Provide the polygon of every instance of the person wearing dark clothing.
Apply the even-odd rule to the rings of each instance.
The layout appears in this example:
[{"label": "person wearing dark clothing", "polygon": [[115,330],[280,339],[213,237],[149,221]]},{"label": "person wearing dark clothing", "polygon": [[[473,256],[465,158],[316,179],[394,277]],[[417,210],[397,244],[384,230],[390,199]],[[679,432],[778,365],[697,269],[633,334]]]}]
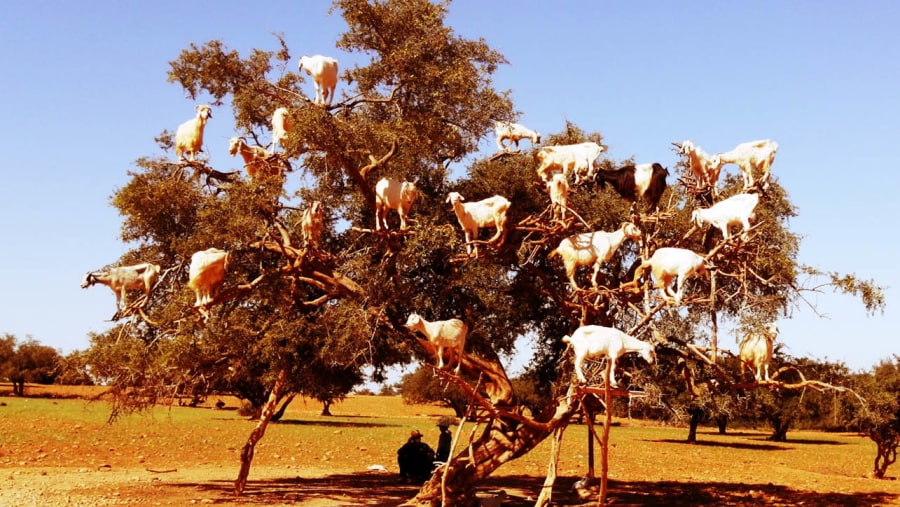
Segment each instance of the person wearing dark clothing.
[{"label": "person wearing dark clothing", "polygon": [[410,482],[420,484],[429,478],[432,472],[435,454],[433,449],[425,443],[421,441],[423,435],[417,430],[412,432],[407,442],[397,451],[401,482]]},{"label": "person wearing dark clothing", "polygon": [[452,436],[449,430],[449,418],[441,418],[437,425],[439,427],[440,431],[435,460],[438,462],[444,463],[449,460],[450,456],[452,441]]}]

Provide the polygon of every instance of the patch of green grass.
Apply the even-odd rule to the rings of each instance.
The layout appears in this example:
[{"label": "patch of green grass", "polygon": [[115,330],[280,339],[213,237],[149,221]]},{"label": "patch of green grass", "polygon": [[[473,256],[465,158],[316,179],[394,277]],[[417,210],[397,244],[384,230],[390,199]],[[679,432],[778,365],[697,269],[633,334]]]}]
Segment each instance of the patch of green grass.
[{"label": "patch of green grass", "polygon": [[[232,399],[228,401],[231,410],[179,407],[158,407],[150,411],[120,418],[116,423],[106,424],[110,409],[106,403],[71,400],[4,398],[6,405],[0,408],[0,466],[95,467],[108,464],[114,467],[171,468],[199,466],[233,467],[237,474],[239,453],[256,423],[237,416]],[[696,445],[684,443],[688,430],[619,420],[620,424],[612,428],[609,455],[610,478],[622,481],[659,481],[745,483],[774,483],[809,488],[827,487],[826,482],[844,481],[846,488],[872,489],[885,486],[900,490],[895,482],[867,480],[875,453],[874,443],[865,438],[848,434],[790,431],[786,443],[769,442],[765,431],[741,430],[723,436],[710,429],[701,429]],[[289,408],[282,422],[271,424],[256,450],[254,466],[312,470],[322,474],[358,472],[375,463],[396,471],[396,451],[412,430],[420,430],[433,448],[437,441],[436,419],[448,411],[435,406],[404,406],[399,398],[356,396],[332,407],[333,417],[320,416],[321,404],[309,401],[296,403]],[[588,472],[588,433],[585,425],[570,425],[565,433],[558,470],[560,477],[582,477]],[[551,447],[548,439],[526,456],[502,466],[494,476],[530,476],[540,478],[546,473]],[[467,422],[462,428],[458,451],[479,434],[481,428]],[[600,445],[595,445],[596,474],[600,471]]]}]

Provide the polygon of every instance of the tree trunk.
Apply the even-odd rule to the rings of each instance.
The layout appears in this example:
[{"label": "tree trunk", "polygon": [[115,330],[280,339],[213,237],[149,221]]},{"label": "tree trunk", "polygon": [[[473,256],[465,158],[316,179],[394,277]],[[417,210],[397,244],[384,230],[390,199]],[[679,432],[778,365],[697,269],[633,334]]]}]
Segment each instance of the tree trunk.
[{"label": "tree trunk", "polygon": [[727,424],[728,418],[726,415],[716,416],[715,420],[718,430],[719,435],[725,435],[727,432]]},{"label": "tree trunk", "polygon": [[274,414],[284,388],[287,382],[287,370],[281,369],[278,374],[268,400],[263,407],[262,413],[255,429],[253,429],[247,442],[242,449],[240,457],[241,465],[239,474],[234,484],[234,493],[239,496],[243,491],[246,485],[255,449],[255,446],[264,435],[267,426]]},{"label": "tree trunk", "polygon": [[779,417],[774,417],[770,417],[770,422],[773,428],[773,432],[767,440],[778,442],[786,442],[787,440],[786,435],[789,429],[791,422],[791,418]]},{"label": "tree trunk", "polygon": [[478,439],[471,444],[471,454],[467,452],[454,458],[447,467],[442,468],[425,483],[416,498],[416,501],[430,505],[439,505],[441,494],[441,483],[446,473],[445,485],[447,502],[443,507],[459,507],[477,505],[474,490],[477,481],[488,476],[503,464],[526,454],[556,430],[557,427],[564,426],[572,416],[571,406],[563,399],[559,403],[551,420],[545,425],[522,424],[514,419],[508,418],[493,419]]},{"label": "tree trunk", "polygon": [[13,394],[16,396],[24,397],[24,392],[25,384],[24,380],[19,381],[17,380],[12,380]]},{"label": "tree trunk", "polygon": [[330,411],[330,407],[332,403],[332,400],[323,400],[322,403],[323,403],[323,407],[322,411],[320,415],[323,416],[332,416],[332,413]]},{"label": "tree trunk", "polygon": [[710,358],[714,364],[717,363],[718,347],[718,330],[716,296],[716,270],[712,269],[709,273],[710,275],[710,300],[711,338],[711,349]]},{"label": "tree trunk", "polygon": [[[513,398],[512,386],[498,358],[494,357],[488,360],[466,353],[462,359],[462,368],[476,377],[483,375],[485,379],[483,387],[495,412],[487,411],[491,418],[478,438],[462,453],[451,459],[447,466],[441,468],[425,483],[415,499],[419,503],[433,506],[440,505],[442,494],[442,483],[445,490],[447,502],[442,507],[476,506],[475,488],[476,482],[489,475],[503,464],[526,454],[559,428],[564,427],[570,420],[578,404],[569,402],[569,397],[574,395],[573,389],[569,388],[569,396],[561,397],[556,404],[547,408],[538,418],[532,419],[519,416]],[[434,347],[429,343],[422,343],[427,348]]]},{"label": "tree trunk", "polygon": [[895,436],[889,439],[876,441],[877,447],[877,455],[874,464],[874,470],[873,474],[875,478],[880,479],[884,478],[887,468],[896,461],[897,454],[898,438]]},{"label": "tree trunk", "polygon": [[[562,441],[566,425],[563,424],[554,429],[551,450],[551,457],[544,483],[538,498],[535,503],[535,507],[546,507],[551,505],[552,495],[552,490],[556,480],[558,471],[558,465],[560,454]],[[587,438],[593,438],[589,434]]]},{"label": "tree trunk", "polygon": [[281,404],[280,408],[273,415],[270,422],[276,422],[280,421],[290,403],[292,402],[296,395],[296,393],[290,393],[284,400]]},{"label": "tree trunk", "polygon": [[689,429],[689,434],[687,438],[687,443],[696,443],[697,439],[697,430],[702,418],[703,410],[699,408],[689,408],[688,412],[690,416]]}]

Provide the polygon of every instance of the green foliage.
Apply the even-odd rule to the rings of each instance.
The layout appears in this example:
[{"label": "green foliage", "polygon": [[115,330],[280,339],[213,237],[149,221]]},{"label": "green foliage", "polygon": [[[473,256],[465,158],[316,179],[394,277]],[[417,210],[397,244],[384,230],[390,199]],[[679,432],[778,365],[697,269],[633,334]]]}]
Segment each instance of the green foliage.
[{"label": "green foliage", "polygon": [[24,396],[25,383],[51,384],[55,382],[60,373],[60,355],[58,351],[48,346],[43,345],[29,336],[21,343],[14,335],[6,334],[0,340],[0,378],[8,379],[12,383],[14,395]]},{"label": "green foliage", "polygon": [[457,417],[464,417],[468,412],[470,405],[470,400],[467,394],[458,386],[435,374],[434,370],[428,366],[421,366],[412,373],[404,375],[399,383],[399,387],[403,401],[407,404],[428,404],[435,403],[452,409]]},{"label": "green foliage", "polygon": [[95,381],[90,374],[90,368],[86,360],[84,351],[74,351],[60,359],[60,373],[56,381],[57,384],[74,386],[75,385],[82,385],[86,386],[95,385]]},{"label": "green foliage", "polygon": [[[337,0],[334,5],[348,23],[337,47],[364,55],[362,66],[343,67],[335,105],[314,105],[303,92],[304,77],[295,72],[283,38],[275,51],[252,50],[245,56],[217,41],[189,45],[171,64],[168,81],[179,84],[192,100],[209,97],[214,105],[231,105],[231,119],[218,111],[214,121],[229,122],[258,145],[265,146],[271,112],[285,106],[295,127],[279,155],[293,170],[286,181],[218,172],[202,163],[176,165],[162,155],[141,158],[111,201],[123,217],[122,238],[132,249],[121,259],[160,263],[164,270],[144,313],[93,339],[86,360],[93,377],[113,387],[121,410],[141,408],[171,394],[198,396],[216,390],[231,390],[257,408],[268,399],[280,371],[288,374],[283,395],[306,394],[328,405],[363,381],[362,368],[371,366],[377,379],[390,364],[434,360],[402,324],[413,310],[432,320],[460,317],[469,325],[466,352],[487,375],[502,401],[514,400],[538,412],[551,411],[560,399],[554,388],[570,384],[571,362],[559,338],[584,324],[615,326],[649,340],[651,328],[677,340],[660,346],[660,363],[651,368],[630,357],[619,364],[631,386],[644,388],[672,413],[730,415],[735,409],[730,387],[736,379],[736,362],[724,369],[695,352],[712,344],[718,328],[756,329],[788,312],[823,274],[798,265],[799,237],[788,228],[796,209],[776,181],[760,200],[751,239],[724,242],[716,229],[693,227],[690,211],[706,203],[677,182],[684,164],[671,168],[661,214],[643,214],[609,188],[588,183],[572,192],[570,206],[578,215],[563,225],[549,220],[546,190],[536,176],[534,158],[522,153],[473,160],[460,180],[449,181],[451,164],[470,159],[495,120],[514,120],[517,115],[508,92],[493,89],[492,75],[506,60],[482,40],[462,39],[444,24],[448,3],[423,0]],[[572,292],[559,260],[547,257],[563,238],[580,232],[616,230],[625,221],[638,222],[644,241],[625,243],[599,273],[599,291]],[[619,287],[633,280],[634,267],[657,247],[677,246],[709,254],[714,276],[690,278],[684,305],[666,307],[647,279],[635,281],[643,291],[627,292]],[[499,193],[512,201],[505,244],[484,246],[478,259],[465,257],[462,236],[446,195],[455,190],[473,202]],[[387,176],[416,182],[420,194],[412,209],[413,226],[406,232],[373,233],[375,181]],[[197,315],[186,279],[192,253],[214,247],[230,252],[226,281],[206,320]],[[402,383],[403,395],[411,400],[439,400],[462,416],[469,402],[458,387],[427,377],[431,369],[421,368]],[[508,383],[498,358],[513,351],[517,337],[532,333],[537,350],[525,376],[515,383],[519,396],[502,392]],[[870,314],[885,307],[880,287],[849,275],[830,274],[824,285],[861,298]],[[325,210],[324,249],[306,247],[297,226],[303,207],[319,199]],[[568,122],[557,132],[544,133],[545,144],[603,143],[603,136]],[[724,180],[722,197],[743,191],[738,177]],[[164,153],[171,148],[171,134],[163,131],[156,140]],[[600,169],[620,166],[625,162],[605,159]],[[483,229],[482,241],[494,233]]]},{"label": "green foliage", "polygon": [[900,447],[900,356],[896,356],[891,360],[883,360],[873,368],[872,373],[858,375],[856,379],[856,388],[867,401],[866,406],[858,412],[855,422],[863,433],[876,443],[877,452],[874,462],[873,475],[877,478],[884,478],[888,467],[896,461],[898,447]]}]

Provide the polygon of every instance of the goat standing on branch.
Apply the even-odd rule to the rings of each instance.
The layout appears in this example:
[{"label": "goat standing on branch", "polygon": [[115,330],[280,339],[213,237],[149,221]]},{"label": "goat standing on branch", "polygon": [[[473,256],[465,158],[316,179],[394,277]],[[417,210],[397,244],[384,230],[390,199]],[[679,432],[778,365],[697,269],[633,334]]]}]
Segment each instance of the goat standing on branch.
[{"label": "goat standing on branch", "polygon": [[405,327],[413,332],[417,331],[424,335],[434,347],[438,360],[437,368],[442,369],[444,365],[444,358],[443,351],[447,349],[452,350],[456,357],[457,362],[456,373],[458,373],[461,365],[468,328],[464,322],[458,319],[453,319],[429,322],[416,313],[412,313],[408,318]]},{"label": "goat standing on branch", "polygon": [[400,220],[400,230],[404,231],[408,229],[407,218],[413,203],[417,199],[418,191],[415,182],[399,181],[386,177],[378,181],[375,188],[376,226],[377,231],[389,229],[387,219],[389,210],[393,209],[398,213]]},{"label": "goat standing on branch", "polygon": [[333,58],[321,55],[307,56],[304,55],[299,59],[298,72],[302,72],[305,67],[307,74],[311,76],[315,86],[316,93],[314,103],[329,106],[331,105],[338,79],[338,61]]},{"label": "goat standing on branch", "polygon": [[160,266],[155,264],[147,263],[143,263],[135,265],[111,268],[107,271],[88,272],[80,287],[85,288],[98,284],[107,285],[115,293],[117,310],[113,318],[117,318],[120,311],[128,306],[126,302],[126,291],[131,290],[142,290],[144,294],[144,300],[141,306],[145,306],[149,300],[150,294],[159,276]]},{"label": "goat standing on branch", "polygon": [[257,146],[248,146],[242,137],[232,137],[229,141],[229,154],[233,157],[239,153],[243,159],[245,169],[250,177],[254,179],[259,175],[263,175],[268,165],[267,158],[269,154],[265,148]]},{"label": "goat standing on branch", "polygon": [[196,108],[197,113],[196,117],[186,121],[177,128],[175,136],[175,151],[177,159],[180,163],[183,159],[183,155],[187,154],[191,162],[194,162],[196,154],[202,152],[203,138],[204,131],[207,120],[212,117],[210,105],[198,105]]},{"label": "goat standing on branch", "polygon": [[610,387],[616,387],[615,371],[617,359],[626,353],[637,352],[650,364],[655,363],[655,350],[652,344],[642,341],[614,328],[595,325],[580,326],[571,336],[564,336],[561,340],[573,349],[575,358],[575,372],[578,379],[581,383],[588,383],[583,371],[583,364],[586,359],[598,357],[606,357],[610,362]]},{"label": "goat standing on branch", "polygon": [[573,172],[575,176],[575,185],[579,184],[583,181],[593,179],[595,170],[594,163],[605,148],[594,142],[586,142],[572,145],[545,146],[535,152],[534,158],[539,164],[537,171],[539,177],[544,181],[548,181],[552,171],[561,172],[568,178]]},{"label": "goat standing on branch", "polygon": [[627,238],[637,241],[641,240],[641,230],[634,224],[626,221],[618,230],[611,232],[598,231],[579,234],[563,239],[557,248],[550,252],[548,259],[558,255],[562,257],[567,276],[573,289],[579,290],[580,288],[575,280],[575,274],[578,266],[593,265],[592,286],[597,288],[597,279],[601,264],[611,259],[618,248]]},{"label": "goat standing on branch", "polygon": [[456,192],[449,192],[447,200],[452,206],[465,235],[467,255],[478,257],[478,248],[477,244],[479,229],[483,227],[496,227],[496,234],[488,242],[498,241],[498,245],[502,245],[505,239],[507,216],[507,212],[511,204],[504,196],[496,195],[473,203],[463,203],[464,197]]},{"label": "goat standing on branch", "polygon": [[570,188],[566,176],[560,173],[555,173],[552,177],[546,184],[550,197],[552,218],[558,220],[565,220],[568,203],[568,196]]},{"label": "goat standing on branch", "polygon": [[[635,286],[647,269],[651,270],[652,277],[657,281],[653,287],[662,291],[663,297],[666,301],[677,305],[681,303],[685,281],[694,274],[704,275],[708,269],[706,259],[693,251],[681,248],[664,247],[656,250],[649,259],[642,261],[635,273],[633,282]],[[675,282],[676,288],[672,291],[672,282]]]},{"label": "goat standing on branch", "polygon": [[[718,154],[721,164],[737,164],[742,172],[745,191],[759,183],[764,191],[769,188],[770,169],[778,148],[778,144],[770,140],[759,140],[740,144],[730,151]],[[758,172],[759,180],[754,179],[754,172]]]},{"label": "goat standing on branch", "polygon": [[743,193],[735,195],[717,203],[709,208],[701,208],[693,210],[691,220],[698,227],[707,222],[720,230],[726,241],[731,237],[729,227],[738,224],[742,225],[742,238],[745,242],[750,238],[747,232],[750,228],[750,220],[755,217],[754,211],[759,201],[759,195],[754,193]]},{"label": "goat standing on branch", "polygon": [[[530,139],[533,147],[533,145],[540,143],[540,134],[536,131],[529,129],[521,124],[505,122],[495,121],[494,126],[495,137],[498,151],[508,152],[514,144],[517,152],[519,151],[519,141],[523,139]],[[508,145],[503,144],[504,139],[509,141]]]},{"label": "goat standing on branch", "polygon": [[718,197],[718,180],[723,163],[718,155],[710,155],[690,140],[686,140],[680,144],[673,143],[678,149],[678,154],[688,157],[688,166],[690,171],[697,183],[699,189],[711,188],[712,197]]},{"label": "goat standing on branch", "polygon": [[322,232],[324,227],[323,220],[322,203],[317,200],[312,203],[309,207],[304,210],[301,220],[301,231],[304,242],[307,248],[319,249],[320,245]]},{"label": "goat standing on branch", "polygon": [[189,271],[188,287],[195,291],[196,301],[194,307],[201,313],[206,321],[209,317],[208,305],[215,299],[224,280],[228,261],[228,252],[215,248],[210,248],[206,250],[195,252],[192,256]]},{"label": "goat standing on branch", "polygon": [[642,197],[652,210],[656,209],[660,198],[667,187],[666,178],[669,174],[667,169],[657,163],[646,163],[633,166],[625,166],[619,169],[610,171],[602,170],[597,171],[595,179],[603,189],[605,183],[609,183],[622,198],[635,202]]},{"label": "goat standing on branch", "polygon": [[779,330],[775,322],[768,323],[763,332],[754,332],[750,333],[744,338],[740,344],[740,371],[742,379],[746,368],[749,367],[754,371],[756,381],[766,380],[770,380],[769,369],[772,359],[774,342],[777,337]]},{"label": "goat standing on branch", "polygon": [[283,146],[283,142],[289,132],[293,131],[293,122],[289,115],[288,109],[284,107],[280,107],[275,110],[271,119],[272,137],[272,153],[275,153],[278,145]]}]

